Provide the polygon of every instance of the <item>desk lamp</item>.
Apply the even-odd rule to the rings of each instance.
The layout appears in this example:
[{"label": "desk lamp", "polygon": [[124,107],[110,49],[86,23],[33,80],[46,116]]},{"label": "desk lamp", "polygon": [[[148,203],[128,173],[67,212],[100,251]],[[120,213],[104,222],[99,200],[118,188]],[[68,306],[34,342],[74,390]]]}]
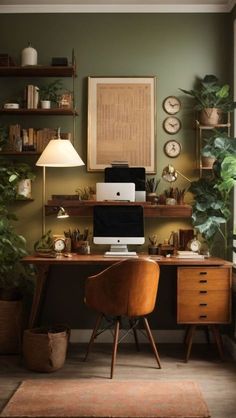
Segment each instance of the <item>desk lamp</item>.
[{"label": "desk lamp", "polygon": [[71,167],[80,166],[84,165],[84,163],[73,146],[69,140],[60,138],[60,129],[58,129],[58,138],[50,140],[50,141],[42,153],[39,159],[37,160],[36,165],[43,167],[43,181],[42,198],[43,202],[42,219],[42,228],[43,236],[45,233],[45,216],[46,194],[45,186],[46,182],[46,167]]},{"label": "desk lamp", "polygon": [[68,218],[69,216],[69,215],[65,209],[64,207],[60,207],[58,212],[57,214],[57,218],[60,219]]},{"label": "desk lamp", "polygon": [[169,183],[176,181],[178,176],[178,174],[191,183],[191,180],[184,175],[176,169],[171,165],[167,165],[163,170],[162,174],[162,178],[166,181],[171,182]]}]

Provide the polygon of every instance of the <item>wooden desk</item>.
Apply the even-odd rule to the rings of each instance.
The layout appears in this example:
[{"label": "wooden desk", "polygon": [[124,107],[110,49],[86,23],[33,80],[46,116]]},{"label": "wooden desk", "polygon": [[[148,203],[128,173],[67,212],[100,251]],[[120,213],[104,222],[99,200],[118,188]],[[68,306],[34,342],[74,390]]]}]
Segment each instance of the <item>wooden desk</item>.
[{"label": "wooden desk", "polygon": [[[32,328],[37,324],[38,317],[48,273],[50,266],[55,265],[66,265],[64,266],[73,265],[84,266],[94,264],[100,264],[106,266],[108,266],[120,260],[120,258],[106,258],[102,255],[95,254],[89,255],[78,255],[73,254],[71,258],[67,258],[63,256],[55,258],[44,258],[32,256],[28,256],[23,259],[23,263],[34,264],[37,268],[36,284],[32,306],[29,322],[29,327]],[[168,258],[157,256],[149,256],[146,254],[139,254],[140,257],[155,259],[160,266],[176,266],[177,270],[181,267],[189,267],[192,269],[196,267],[204,267],[205,270],[214,267],[216,267],[228,272],[229,281],[228,283],[229,287],[228,294],[228,310],[230,313],[231,300],[231,279],[232,263],[219,258],[210,258],[194,260],[195,259],[181,259],[173,257]],[[218,322],[225,323],[230,322],[230,314],[229,314],[224,322],[220,321]],[[199,320],[197,323],[203,323],[207,324],[207,317],[203,322]],[[185,317],[184,323],[193,323],[186,321]],[[180,306],[178,306],[178,316],[179,314],[179,310]],[[180,320],[179,323],[183,323]]]}]

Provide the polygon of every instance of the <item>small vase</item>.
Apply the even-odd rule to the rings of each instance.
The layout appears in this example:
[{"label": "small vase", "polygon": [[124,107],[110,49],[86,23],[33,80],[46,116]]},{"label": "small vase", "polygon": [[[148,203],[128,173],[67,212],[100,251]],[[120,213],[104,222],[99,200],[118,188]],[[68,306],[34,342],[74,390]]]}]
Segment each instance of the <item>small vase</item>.
[{"label": "small vase", "polygon": [[166,198],[166,205],[176,205],[176,199],[174,198]]},{"label": "small vase", "polygon": [[50,109],[51,107],[51,101],[49,100],[41,100],[41,108],[44,109]]},{"label": "small vase", "polygon": [[17,194],[21,197],[25,197],[23,198],[30,199],[31,197],[31,180],[29,179],[24,179],[20,181],[19,180],[17,187]]}]

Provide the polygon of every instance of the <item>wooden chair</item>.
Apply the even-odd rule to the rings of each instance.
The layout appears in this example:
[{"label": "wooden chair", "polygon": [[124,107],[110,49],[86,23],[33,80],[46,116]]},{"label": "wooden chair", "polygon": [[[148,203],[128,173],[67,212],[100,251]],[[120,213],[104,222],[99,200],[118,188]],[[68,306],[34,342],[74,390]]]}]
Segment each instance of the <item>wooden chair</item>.
[{"label": "wooden chair", "polygon": [[121,319],[124,317],[128,318],[130,328],[127,333],[133,332],[137,350],[138,346],[137,326],[141,318],[143,321],[145,330],[150,343],[159,368],[161,368],[159,355],[146,316],[154,310],[158,287],[160,270],[158,265],[155,261],[147,259],[138,259],[132,258],[117,262],[98,274],[87,278],[85,285],[85,303],[91,308],[97,311],[98,315],[96,321],[88,346],[85,358],[86,361],[96,337],[106,329],[100,331],[99,328],[103,318],[112,317],[112,325],[114,325],[114,335],[110,377],[113,377],[117,351],[117,346],[119,342],[119,332],[121,325]]}]

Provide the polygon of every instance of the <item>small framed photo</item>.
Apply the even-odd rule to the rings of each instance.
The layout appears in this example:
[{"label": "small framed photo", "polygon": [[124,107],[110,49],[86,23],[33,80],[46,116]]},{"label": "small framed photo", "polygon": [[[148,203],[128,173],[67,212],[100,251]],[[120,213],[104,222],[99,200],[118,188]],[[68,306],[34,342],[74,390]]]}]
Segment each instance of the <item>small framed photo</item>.
[{"label": "small framed photo", "polygon": [[72,109],[73,107],[73,100],[72,93],[68,92],[61,94],[58,104],[60,109]]},{"label": "small framed photo", "polygon": [[156,117],[156,79],[153,75],[146,77],[88,77],[88,163],[87,165],[88,171],[102,171],[114,161],[127,161],[130,167],[145,167],[147,173],[155,173],[155,141],[156,129],[155,125]]}]

